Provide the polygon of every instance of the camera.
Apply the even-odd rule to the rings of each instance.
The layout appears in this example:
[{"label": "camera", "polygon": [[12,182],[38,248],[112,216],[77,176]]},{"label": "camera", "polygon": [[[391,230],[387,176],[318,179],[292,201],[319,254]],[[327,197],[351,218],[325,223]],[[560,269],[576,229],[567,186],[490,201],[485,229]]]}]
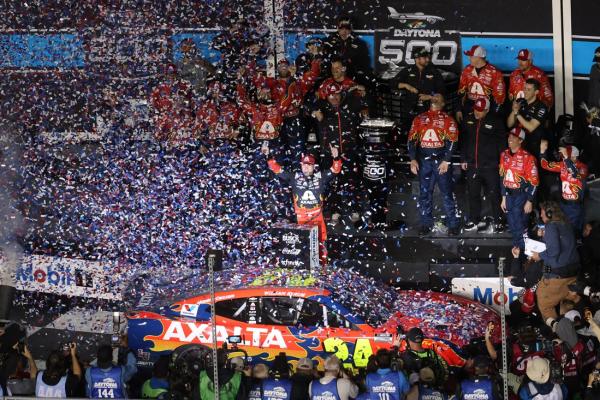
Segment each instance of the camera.
[{"label": "camera", "polygon": [[550,381],[555,384],[560,384],[564,383],[562,366],[560,362],[555,360],[553,360],[550,364]]}]

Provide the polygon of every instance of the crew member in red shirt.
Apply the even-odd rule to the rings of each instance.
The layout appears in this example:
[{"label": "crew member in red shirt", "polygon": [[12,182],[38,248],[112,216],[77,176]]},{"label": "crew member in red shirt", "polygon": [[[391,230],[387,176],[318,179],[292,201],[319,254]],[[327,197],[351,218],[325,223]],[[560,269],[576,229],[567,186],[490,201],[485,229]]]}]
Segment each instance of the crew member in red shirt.
[{"label": "crew member in red shirt", "polygon": [[461,110],[457,112],[456,118],[460,124],[464,116],[471,112],[474,103],[478,98],[487,97],[491,102],[491,112],[497,112],[504,102],[506,97],[505,90],[505,86],[502,73],[498,68],[486,61],[486,50],[481,46],[475,45],[469,50],[463,53],[469,57],[470,63],[462,72],[460,78],[458,92],[461,97]]},{"label": "crew member in red shirt", "polygon": [[536,158],[521,147],[526,135],[525,130],[519,126],[510,131],[508,139],[509,148],[500,155],[500,175],[502,179],[501,191],[502,195],[501,208],[507,215],[508,226],[513,238],[513,245],[524,251],[524,236],[528,227],[528,219],[533,207],[533,203],[539,181]]},{"label": "crew member in red shirt", "polygon": [[241,117],[241,111],[236,104],[226,100],[224,95],[225,89],[225,85],[218,81],[211,81],[208,86],[208,99],[202,103],[196,114],[197,130],[201,133],[202,139],[206,139],[210,141],[226,139],[235,139],[239,133],[238,128]]},{"label": "crew member in red shirt", "polygon": [[518,53],[517,59],[518,61],[518,67],[510,74],[509,89],[509,100],[513,101],[517,99],[525,97],[525,84],[528,79],[536,79],[540,84],[540,90],[538,94],[538,99],[544,103],[548,109],[552,109],[554,98],[552,88],[548,78],[544,72],[538,67],[533,64],[533,53],[527,49],[521,49]]},{"label": "crew member in red shirt", "polygon": [[456,215],[456,205],[452,187],[452,173],[450,168],[453,150],[458,139],[458,127],[455,120],[443,111],[445,103],[443,95],[437,94],[432,97],[430,110],[415,117],[408,138],[408,149],[411,160],[410,168],[412,173],[419,176],[420,191],[419,202],[421,225],[420,235],[424,235],[430,232],[434,224],[433,215],[433,194],[436,183],[443,197],[443,205],[449,234],[454,235],[458,234],[459,226],[459,221]]},{"label": "crew member in red shirt", "polygon": [[565,214],[569,222],[575,230],[576,236],[580,237],[582,235],[584,219],[584,207],[583,205],[586,181],[588,174],[588,166],[578,159],[579,151],[577,147],[573,146],[560,146],[559,150],[562,160],[558,162],[548,161],[547,154],[548,144],[548,140],[542,140],[540,145],[541,161],[541,167],[549,172],[560,173],[562,200],[560,204],[560,208]]}]

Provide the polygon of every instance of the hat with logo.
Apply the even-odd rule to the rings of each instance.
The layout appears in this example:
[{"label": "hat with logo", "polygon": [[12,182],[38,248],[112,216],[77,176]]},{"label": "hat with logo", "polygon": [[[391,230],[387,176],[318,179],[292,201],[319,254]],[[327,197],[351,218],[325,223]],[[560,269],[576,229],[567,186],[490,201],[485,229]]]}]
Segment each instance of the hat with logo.
[{"label": "hat with logo", "polygon": [[322,44],[323,43],[321,38],[315,37],[311,37],[306,44],[307,47],[311,45],[321,46]]},{"label": "hat with logo", "polygon": [[307,358],[300,358],[297,365],[297,369],[306,370],[312,370],[313,368],[313,363],[311,359]]},{"label": "hat with logo", "polygon": [[543,384],[549,381],[550,373],[550,368],[549,361],[544,358],[535,358],[527,361],[526,373],[527,377],[536,383]]},{"label": "hat with logo", "polygon": [[420,47],[422,48],[415,49],[412,54],[413,58],[426,57],[431,57],[432,54],[430,50],[425,47]]},{"label": "hat with logo", "polygon": [[301,162],[302,164],[315,165],[316,161],[315,157],[311,154],[305,154],[301,156]]},{"label": "hat with logo", "polygon": [[519,127],[515,127],[510,130],[509,135],[512,135],[519,138],[523,140],[525,140],[526,136],[526,132],[523,128]]},{"label": "hat with logo", "polygon": [[594,62],[600,62],[600,47],[597,47],[594,53],[593,63]]},{"label": "hat with logo", "polygon": [[533,56],[533,54],[530,50],[526,49],[520,49],[516,58],[519,60],[524,61],[532,60]]},{"label": "hat with logo", "polygon": [[326,86],[325,91],[327,96],[333,95],[341,93],[342,89],[342,86],[336,82],[331,82]]},{"label": "hat with logo", "polygon": [[278,66],[284,64],[289,66],[290,64],[289,60],[285,58],[281,59],[277,62]]},{"label": "hat with logo", "polygon": [[417,327],[413,327],[407,332],[406,337],[409,340],[416,343],[420,343],[422,342],[424,338],[424,334],[422,330],[421,329]]},{"label": "hat with logo", "polygon": [[489,110],[490,106],[490,100],[485,97],[481,97],[483,98],[478,98],[475,102],[473,107],[475,111],[481,112]]},{"label": "hat with logo", "polygon": [[485,48],[479,45],[473,45],[470,49],[464,52],[465,55],[470,56],[485,58],[487,53],[486,52]]}]

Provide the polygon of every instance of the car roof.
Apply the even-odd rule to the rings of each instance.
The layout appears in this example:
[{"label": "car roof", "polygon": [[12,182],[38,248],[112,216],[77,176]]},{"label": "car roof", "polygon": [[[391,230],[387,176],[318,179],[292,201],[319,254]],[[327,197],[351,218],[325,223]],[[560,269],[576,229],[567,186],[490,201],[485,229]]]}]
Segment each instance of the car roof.
[{"label": "car roof", "polygon": [[[298,292],[303,290],[310,296],[323,294],[350,311],[356,317],[372,325],[378,325],[388,320],[394,309],[394,303],[398,297],[394,289],[380,281],[367,277],[353,270],[330,266],[326,272],[315,272],[286,269],[241,269],[215,272],[215,292],[226,292],[269,288],[273,290]],[[172,282],[161,282],[159,277],[141,276],[133,280],[126,289],[123,298],[128,300],[127,311],[158,310],[176,303],[207,296],[209,284],[208,273],[195,273]]]}]

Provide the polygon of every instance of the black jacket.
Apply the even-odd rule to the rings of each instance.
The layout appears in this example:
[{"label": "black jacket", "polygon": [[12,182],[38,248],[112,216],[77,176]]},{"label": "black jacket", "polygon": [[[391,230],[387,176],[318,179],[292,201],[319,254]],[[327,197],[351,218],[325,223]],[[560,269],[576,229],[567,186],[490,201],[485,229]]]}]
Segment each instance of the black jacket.
[{"label": "black jacket", "polygon": [[405,100],[401,102],[402,111],[407,112],[413,112],[417,114],[427,111],[430,107],[429,101],[419,103],[418,98],[419,94],[425,94],[429,95],[436,94],[440,94],[445,95],[446,89],[442,75],[436,67],[430,64],[421,71],[414,65],[409,66],[401,70],[399,74],[393,79],[391,84],[393,91],[397,89],[399,83],[409,84],[417,89],[420,93],[416,94],[407,91],[405,94]]},{"label": "black jacket", "polygon": [[323,43],[323,50],[326,57],[330,60],[337,58],[341,58],[346,64],[348,68],[347,75],[351,77],[356,81],[362,84],[366,84],[366,78],[371,75],[370,58],[368,48],[365,42],[352,34],[344,41],[336,31],[330,35]]},{"label": "black jacket", "polygon": [[600,64],[596,63],[591,66],[590,72],[589,79],[590,77],[588,100],[588,106],[591,107],[595,106],[596,107],[600,107]]},{"label": "black jacket", "polygon": [[461,149],[461,163],[467,162],[470,168],[499,168],[500,153],[507,147],[507,130],[503,121],[491,113],[489,113],[481,120],[477,120],[472,112],[465,118],[464,125],[464,131],[460,133],[459,138]]},{"label": "black jacket", "polygon": [[352,93],[348,93],[343,96],[339,106],[335,107],[326,101],[322,101],[318,103],[317,108],[323,112],[324,118],[319,124],[319,128],[321,135],[321,143],[322,149],[327,152],[330,144],[339,147],[341,156],[351,157],[357,153],[359,141],[358,132],[358,127],[361,118],[360,113],[364,106],[362,99],[356,96]]}]

